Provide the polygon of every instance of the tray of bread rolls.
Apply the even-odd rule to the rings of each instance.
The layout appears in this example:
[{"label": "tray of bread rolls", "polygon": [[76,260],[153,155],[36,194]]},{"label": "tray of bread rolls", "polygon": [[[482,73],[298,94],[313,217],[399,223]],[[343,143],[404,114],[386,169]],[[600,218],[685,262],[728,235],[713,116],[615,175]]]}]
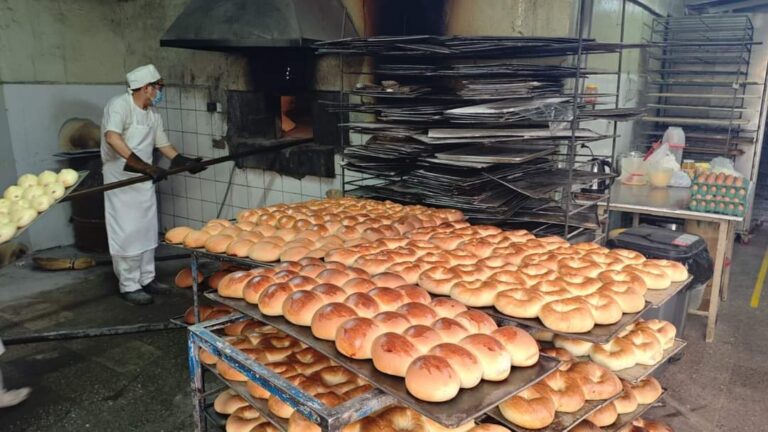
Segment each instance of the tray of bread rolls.
[{"label": "tray of bread rolls", "polygon": [[189,248],[182,245],[168,243],[166,242],[162,242],[162,247],[170,248],[177,251],[191,254],[194,253],[200,257],[212,260],[231,263],[240,266],[249,268],[254,267],[266,267],[274,265],[274,263],[261,262],[246,258],[242,258],[219,253],[212,253],[203,248]]},{"label": "tray of bread rolls", "polygon": [[239,213],[235,221],[223,219],[211,219],[200,229],[184,226],[177,226],[167,231],[164,236],[165,244],[176,245],[214,259],[227,260],[242,264],[264,265],[271,262],[297,260],[305,257],[323,258],[329,250],[355,246],[381,236],[399,237],[417,228],[435,226],[443,223],[463,221],[465,216],[459,210],[431,208],[422,206],[402,205],[393,202],[346,197],[342,198],[315,200],[292,204],[282,204],[261,208],[245,210]]},{"label": "tray of bread rolls", "polygon": [[[220,375],[214,366],[206,365],[207,370],[224,382],[231,390],[226,394],[232,396],[237,395],[239,398],[234,398],[225,404],[219,404],[223,406],[229,406],[238,405],[236,409],[231,411],[219,409],[215,411],[220,414],[232,415],[237,409],[248,406],[255,410],[255,414],[249,415],[250,419],[262,418],[269,422],[282,432],[288,432],[288,421],[272,413],[269,409],[267,400],[254,398],[249,392],[246,384],[239,382],[227,380]],[[214,406],[217,406],[215,402]]]},{"label": "tray of bread rolls", "polygon": [[582,362],[564,363],[560,370],[547,376],[545,379],[515,396],[503,402],[497,407],[489,411],[489,415],[516,432],[564,432],[572,429],[582,420],[590,418],[601,411],[611,411],[615,401],[623,397],[624,391],[622,383],[616,375],[596,364],[588,361]]},{"label": "tray of bread rolls", "polygon": [[[482,380],[472,388],[464,388],[451,399],[440,403],[431,403],[417,398],[410,393],[403,378],[378,371],[372,361],[354,359],[341,354],[333,341],[319,339],[313,335],[311,327],[295,325],[282,316],[268,316],[263,314],[257,306],[244,301],[220,296],[218,293],[210,292],[204,294],[210,299],[232,307],[257,320],[268,324],[303,342],[364,379],[376,387],[391,395],[403,404],[413,409],[446,427],[457,427],[482,415],[504,400],[532,385],[557,369],[560,361],[547,356],[540,356],[538,362],[528,367],[513,367],[506,378],[501,381]],[[426,391],[430,390],[425,382]]]},{"label": "tray of bread rolls", "polygon": [[645,378],[683,349],[687,342],[676,337],[676,329],[672,323],[661,320],[654,319],[650,320],[640,320],[623,329],[619,335],[605,344],[597,344],[560,335],[554,335],[542,344],[547,344],[551,343],[555,348],[567,351],[569,355],[578,360],[586,360],[590,359],[614,372],[621,378],[633,383]]},{"label": "tray of bread rolls", "polygon": [[638,404],[636,410],[623,414],[619,414],[615,422],[607,426],[601,428],[603,432],[617,432],[638,418],[642,417],[642,415],[655,405],[655,404],[663,395],[666,391],[662,391],[661,393],[655,401],[645,404]]},{"label": "tray of bread rolls", "polygon": [[608,325],[595,325],[590,331],[583,333],[572,333],[554,330],[548,327],[538,318],[517,318],[506,315],[493,308],[476,308],[479,310],[491,316],[501,324],[508,324],[519,325],[534,329],[546,331],[556,334],[565,336],[594,343],[606,343],[620,334],[623,329],[634,322],[640,319],[643,313],[652,306],[647,301],[642,310],[636,313],[627,313],[623,314],[618,322]]},{"label": "tray of bread rolls", "polygon": [[649,302],[653,307],[657,307],[663,304],[680,291],[688,286],[688,284],[692,281],[693,277],[689,276],[684,282],[672,282],[668,289],[658,290],[650,290],[646,292],[644,296],[647,302]]},{"label": "tray of bread rolls", "polygon": [[[372,412],[394,404],[395,399],[365,383],[361,379],[311,348],[271,326],[250,320],[241,315],[189,328],[204,343],[200,343],[199,356],[201,364],[239,395],[238,399],[248,402],[249,412],[242,420],[246,424],[245,420],[268,422],[286,431],[291,418],[299,415],[295,409],[281,398],[288,394],[301,401],[300,406],[313,406],[321,420],[339,422],[343,425],[359,419]],[[248,379],[243,368],[252,368],[236,357],[247,358],[269,372],[287,381],[288,386],[280,387],[272,381],[265,387]],[[340,411],[333,408],[340,404]]]}]

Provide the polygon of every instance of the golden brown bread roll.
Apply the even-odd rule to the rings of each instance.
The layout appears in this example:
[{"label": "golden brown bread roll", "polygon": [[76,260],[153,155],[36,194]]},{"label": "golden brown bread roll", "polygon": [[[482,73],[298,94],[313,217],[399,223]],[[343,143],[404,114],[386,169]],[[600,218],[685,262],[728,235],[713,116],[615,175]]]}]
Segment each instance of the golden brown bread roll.
[{"label": "golden brown bread roll", "polygon": [[419,399],[429,402],[443,402],[452,399],[457,395],[461,385],[461,380],[458,374],[451,366],[445,358],[433,355],[423,355],[411,360],[405,372],[405,381],[406,387],[410,394]]},{"label": "golden brown bread roll", "polygon": [[[179,288],[191,288],[193,285],[192,271],[189,267],[185,267],[179,271],[176,275],[174,279],[174,285]],[[204,277],[202,272],[198,271],[197,278],[198,284],[202,283]]]},{"label": "golden brown bread roll", "polygon": [[343,303],[328,303],[318,309],[311,321],[311,329],[314,336],[320,339],[332,341],[334,340],[337,330],[345,321],[351,318],[357,317],[357,313],[349,306]]},{"label": "golden brown bread roll", "polygon": [[203,231],[192,230],[187,233],[183,240],[184,247],[189,248],[203,248],[206,242],[210,236],[210,234]]},{"label": "golden brown bread roll", "polygon": [[236,271],[224,276],[219,283],[217,291],[222,297],[235,298],[243,298],[243,291],[246,284],[254,275],[248,271]]},{"label": "golden brown bread roll", "polygon": [[399,334],[391,332],[385,332],[375,338],[371,346],[371,355],[375,368],[381,372],[391,375],[404,377],[409,364],[420,354],[419,350],[405,337]]},{"label": "golden brown bread roll", "polygon": [[181,244],[186,236],[190,232],[194,230],[190,227],[184,226],[175,227],[167,231],[163,239],[168,243],[173,244]]}]

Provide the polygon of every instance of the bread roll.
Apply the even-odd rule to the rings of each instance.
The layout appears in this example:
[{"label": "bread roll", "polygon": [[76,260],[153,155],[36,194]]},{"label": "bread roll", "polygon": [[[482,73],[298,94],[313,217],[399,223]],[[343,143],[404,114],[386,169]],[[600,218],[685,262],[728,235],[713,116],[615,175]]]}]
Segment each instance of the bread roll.
[{"label": "bread roll", "polygon": [[318,294],[314,292],[306,290],[299,290],[293,292],[287,296],[282,305],[282,315],[291,323],[302,326],[310,326],[315,312],[322,307],[325,303],[322,297]]},{"label": "bread roll", "polygon": [[411,361],[407,368],[405,375],[405,381],[406,387],[410,394],[419,399],[429,402],[444,402],[452,399],[457,395],[461,385],[461,380],[459,376],[446,359],[433,355],[422,355]]},{"label": "bread roll", "polygon": [[270,241],[264,240],[256,242],[248,251],[248,257],[254,261],[265,262],[273,262],[278,260],[282,251],[282,246]]},{"label": "bread roll", "polygon": [[367,278],[354,277],[354,278],[347,280],[341,287],[346,291],[351,293],[355,292],[366,293],[377,286]]},{"label": "bread roll", "polygon": [[376,287],[367,293],[379,303],[379,308],[384,311],[391,311],[396,309],[406,302],[405,296],[401,291],[387,287]]},{"label": "bread roll", "polygon": [[246,284],[253,276],[253,274],[247,271],[237,271],[224,276],[218,285],[217,293],[223,297],[234,298],[243,298],[244,294],[244,288]]},{"label": "bread roll", "polygon": [[442,337],[437,331],[430,327],[425,325],[414,325],[405,329],[401,334],[404,336],[423,352],[427,351],[433,347],[444,342]]},{"label": "bread roll", "polygon": [[435,321],[438,317],[435,311],[429,306],[422,303],[410,302],[402,305],[396,309],[396,311],[405,315],[412,324],[416,324],[429,325]]},{"label": "bread roll", "polygon": [[238,238],[231,242],[230,242],[225,251],[227,255],[239,257],[247,257],[250,249],[255,243],[254,241],[247,239]]},{"label": "bread roll", "polygon": [[[176,275],[174,279],[174,285],[179,288],[191,288],[193,285],[192,271],[189,267],[185,267],[179,271]],[[202,283],[204,277],[202,273],[198,270],[197,279],[198,284]]]},{"label": "bread roll", "polygon": [[531,335],[520,328],[509,326],[496,329],[489,334],[500,342],[504,347],[510,356],[511,365],[517,367],[526,367],[531,366],[537,363],[539,358],[539,350],[538,345]]},{"label": "bread roll", "polygon": [[357,317],[356,312],[349,306],[343,303],[330,303],[320,308],[313,317],[311,323],[311,329],[314,336],[320,339],[332,341],[334,340],[337,330],[343,322],[351,318]]},{"label": "bread roll", "polygon": [[415,302],[427,304],[431,302],[431,297],[427,291],[422,288],[415,285],[403,285],[393,288],[403,293],[407,302]]},{"label": "bread roll", "polygon": [[187,248],[191,248],[195,249],[204,247],[206,242],[211,235],[202,231],[192,230],[187,233],[183,240],[183,245]]},{"label": "bread roll", "polygon": [[458,344],[470,351],[476,356],[483,368],[483,379],[490,381],[501,381],[507,378],[511,370],[511,357],[503,345],[495,338],[491,336],[483,334],[473,334],[460,340]]},{"label": "bread roll", "polygon": [[277,282],[270,276],[262,275],[258,275],[252,277],[248,280],[243,288],[243,297],[246,302],[252,304],[258,304],[258,302],[262,292],[269,286]]},{"label": "bread roll", "polygon": [[586,419],[594,424],[599,427],[608,426],[612,424],[616,421],[618,417],[618,413],[613,402],[605,405],[596,411],[589,415]]},{"label": "bread roll", "polygon": [[458,314],[462,312],[467,310],[467,307],[456,300],[445,297],[439,297],[434,299],[430,303],[430,305],[440,317],[452,318]]},{"label": "bread roll", "polygon": [[441,343],[431,348],[426,354],[435,355],[446,359],[453,369],[459,375],[461,388],[472,388],[479,384],[483,377],[483,368],[480,362],[475,355],[465,348],[459,345],[451,343]]},{"label": "bread roll", "polygon": [[235,237],[230,235],[224,234],[214,234],[209,237],[206,241],[204,246],[207,251],[213,253],[225,253],[230,243],[234,241]]},{"label": "bread roll", "polygon": [[505,418],[516,425],[528,429],[541,429],[547,427],[554,421],[555,415],[555,403],[553,399],[538,386],[535,385],[526,389],[509,399],[500,404],[499,408]]},{"label": "bread roll", "polygon": [[347,320],[338,327],[335,337],[335,344],[338,351],[348,357],[356,359],[370,359],[373,341],[377,337],[384,332],[377,321],[363,317],[355,317]]},{"label": "bread roll", "polygon": [[286,282],[279,282],[271,285],[264,289],[260,295],[258,301],[258,306],[261,313],[270,316],[280,316],[284,312],[282,307],[285,300],[294,290]]},{"label": "bread roll", "polygon": [[214,401],[214,409],[218,414],[230,415],[238,409],[249,405],[247,401],[240,396],[233,390],[227,389],[219,394]]},{"label": "bread roll", "polygon": [[190,232],[194,230],[190,227],[184,226],[175,227],[167,231],[163,239],[168,243],[173,244],[181,244],[186,236]]},{"label": "bread roll", "polygon": [[440,318],[431,324],[431,327],[437,331],[445,341],[456,343],[463,338],[469,335],[469,331],[457,321],[451,318]]},{"label": "bread roll", "polygon": [[543,382],[549,389],[556,406],[556,411],[567,413],[574,413],[578,411],[585,405],[586,399],[577,376],[558,370],[544,377]]},{"label": "bread roll", "polygon": [[320,295],[325,303],[342,302],[345,300],[348,294],[343,289],[338,286],[331,284],[326,283],[322,283],[312,288],[311,290],[316,293]]},{"label": "bread roll", "polygon": [[389,272],[384,272],[376,275],[371,278],[371,281],[376,285],[382,287],[387,287],[392,288],[404,285],[408,283],[404,278],[397,274]]},{"label": "bread roll", "polygon": [[489,334],[498,328],[498,327],[494,320],[488,315],[486,313],[475,310],[468,310],[455,315],[453,318],[464,326],[469,331],[472,333],[482,333]]},{"label": "bread roll", "polygon": [[616,410],[619,415],[629,413],[635,411],[638,407],[638,401],[635,395],[635,393],[631,386],[628,382],[622,380],[622,384],[624,392],[619,398],[615,399],[613,403],[614,403]]},{"label": "bread roll", "polygon": [[376,337],[373,341],[371,348],[371,356],[373,361],[374,367],[381,372],[391,375],[404,377],[409,364],[420,354],[419,350],[406,338],[399,334],[391,332],[386,332]]}]

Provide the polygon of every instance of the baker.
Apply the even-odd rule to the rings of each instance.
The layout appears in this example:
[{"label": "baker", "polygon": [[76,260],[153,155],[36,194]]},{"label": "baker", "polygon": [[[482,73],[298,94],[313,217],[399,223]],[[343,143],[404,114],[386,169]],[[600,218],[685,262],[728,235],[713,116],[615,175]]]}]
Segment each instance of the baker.
[{"label": "baker", "polygon": [[[155,268],[154,255],[158,242],[158,222],[155,183],[166,178],[166,170],[152,163],[155,149],[171,161],[170,168],[178,168],[196,164],[202,158],[190,158],[180,154],[171,144],[164,130],[161,117],[154,107],[162,101],[164,82],[158,70],[151,64],[138,67],[126,74],[129,92],[111,98],[104,109],[101,127],[101,154],[103,165],[103,175],[105,184],[144,175],[150,175],[152,180],[105,192],[105,215],[110,253],[112,257],[114,271],[119,280],[119,288],[122,299],[132,304],[145,305],[153,302],[152,294],[162,294],[171,288],[155,280]],[[203,171],[199,168],[188,170],[192,173]]]}]

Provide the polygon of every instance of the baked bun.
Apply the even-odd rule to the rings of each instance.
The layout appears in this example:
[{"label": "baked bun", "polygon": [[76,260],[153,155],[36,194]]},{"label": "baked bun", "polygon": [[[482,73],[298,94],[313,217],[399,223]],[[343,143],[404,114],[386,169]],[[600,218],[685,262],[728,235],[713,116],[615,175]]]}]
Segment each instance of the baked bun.
[{"label": "baked bun", "polygon": [[637,400],[638,404],[647,405],[656,401],[661,395],[663,391],[659,382],[653,377],[648,377],[636,383],[630,384],[630,386]]},{"label": "baked bun", "polygon": [[419,350],[405,337],[399,334],[391,332],[387,332],[380,335],[374,339],[371,348],[371,356],[373,361],[374,367],[381,372],[391,375],[404,377],[409,364],[420,354]]},{"label": "baked bun", "polygon": [[522,391],[499,405],[499,409],[504,417],[515,425],[528,429],[541,429],[547,427],[554,421],[556,408],[554,400],[539,386],[534,385]]},{"label": "baked bun", "polygon": [[614,403],[616,410],[619,415],[629,413],[635,411],[638,407],[638,401],[633,390],[631,386],[628,382],[622,380],[622,384],[624,392],[619,398],[615,399],[613,403]]},{"label": "baked bun", "polygon": [[187,233],[182,242],[185,248],[190,248],[195,249],[204,247],[206,242],[210,236],[210,234],[203,231],[192,230]]},{"label": "baked bun", "polygon": [[585,333],[590,331],[596,325],[589,304],[584,300],[580,298],[570,298],[566,299],[552,301],[543,305],[539,313],[539,318],[546,327],[556,331],[568,333]]},{"label": "baked bun", "polygon": [[467,431],[470,432],[510,432],[510,430],[502,426],[494,424],[478,424]]},{"label": "baked bun", "polygon": [[175,227],[167,231],[163,239],[168,243],[173,244],[181,244],[188,233],[194,230],[190,227],[182,226],[179,227]]},{"label": "baked bun", "polygon": [[517,367],[526,367],[531,366],[537,363],[539,358],[539,350],[538,345],[534,339],[528,333],[518,327],[507,326],[496,329],[489,334],[502,344],[510,356],[511,365]]},{"label": "baked bun", "polygon": [[483,368],[476,356],[465,348],[459,345],[451,343],[441,343],[431,348],[426,354],[435,355],[446,359],[453,369],[459,376],[461,384],[461,388],[472,388],[479,384],[483,377]]},{"label": "baked bun", "polygon": [[606,400],[621,392],[623,387],[618,377],[612,372],[597,364],[592,362],[585,361],[575,363],[570,367],[569,372],[575,374],[581,381],[586,400]]},{"label": "baked bun", "polygon": [[291,293],[284,301],[282,305],[282,313],[286,320],[296,325],[305,326],[310,326],[314,315],[317,310],[325,304],[324,299],[318,294],[312,291],[304,290],[299,290]]},{"label": "baked bun", "polygon": [[494,320],[490,316],[483,312],[476,310],[468,310],[455,315],[453,318],[464,326],[469,331],[472,333],[482,333],[489,334],[498,328],[498,326]]},{"label": "baked bun", "polygon": [[457,343],[475,355],[482,366],[483,372],[483,379],[490,381],[501,381],[507,378],[511,370],[511,357],[503,345],[494,337],[484,334],[473,334],[462,339]]},{"label": "baked bun", "polygon": [[432,300],[429,304],[435,311],[440,317],[445,317],[452,318],[458,314],[467,310],[467,307],[456,300],[445,297],[439,297]]},{"label": "baked bun", "polygon": [[262,292],[269,286],[277,282],[270,276],[264,275],[258,275],[250,278],[243,287],[243,299],[248,303],[257,305]]},{"label": "baked bun", "polygon": [[413,325],[404,330],[401,334],[404,336],[419,349],[423,352],[427,351],[436,345],[443,343],[443,339],[438,332],[429,326],[421,325]]},{"label": "baked bun", "polygon": [[549,389],[556,406],[556,411],[567,413],[574,413],[580,410],[584,405],[586,401],[581,385],[577,377],[557,369],[556,371],[548,375],[544,378],[543,382]]},{"label": "baked bun", "polygon": [[457,372],[452,368],[450,364],[445,358],[433,355],[422,355],[410,362],[405,373],[405,385],[410,394],[419,399],[429,402],[443,402],[452,399],[457,395],[461,385],[461,380]]},{"label": "baked bun", "polygon": [[[179,271],[176,275],[174,279],[174,285],[179,288],[191,288],[193,285],[192,271],[189,267],[185,267]],[[204,277],[202,273],[198,270],[197,279],[198,284],[202,283]]]},{"label": "baked bun", "polygon": [[384,332],[378,322],[369,318],[361,317],[357,317],[346,320],[338,327],[335,337],[335,346],[340,353],[348,357],[355,359],[370,359],[373,341],[377,337]]},{"label": "baked bun", "polygon": [[599,427],[609,426],[617,421],[618,415],[616,408],[614,403],[610,403],[605,405],[596,411],[589,415],[586,419],[594,424]]},{"label": "baked bun", "polygon": [[243,299],[244,295],[244,290],[245,284],[255,275],[248,271],[236,271],[225,276],[218,285],[217,293],[223,297]]},{"label": "baked bun", "polygon": [[230,415],[238,409],[249,405],[247,401],[240,396],[233,390],[227,389],[219,394],[214,401],[214,409],[218,414]]},{"label": "baked bun", "polygon": [[347,320],[351,318],[357,317],[357,313],[349,306],[343,303],[329,303],[317,310],[311,321],[311,329],[314,336],[320,339],[333,341],[336,335],[338,328]]},{"label": "baked bun", "polygon": [[258,301],[258,306],[261,313],[270,316],[280,316],[283,312],[283,304],[286,298],[294,291],[292,287],[284,282],[279,282],[271,285],[264,289],[260,295]]}]

